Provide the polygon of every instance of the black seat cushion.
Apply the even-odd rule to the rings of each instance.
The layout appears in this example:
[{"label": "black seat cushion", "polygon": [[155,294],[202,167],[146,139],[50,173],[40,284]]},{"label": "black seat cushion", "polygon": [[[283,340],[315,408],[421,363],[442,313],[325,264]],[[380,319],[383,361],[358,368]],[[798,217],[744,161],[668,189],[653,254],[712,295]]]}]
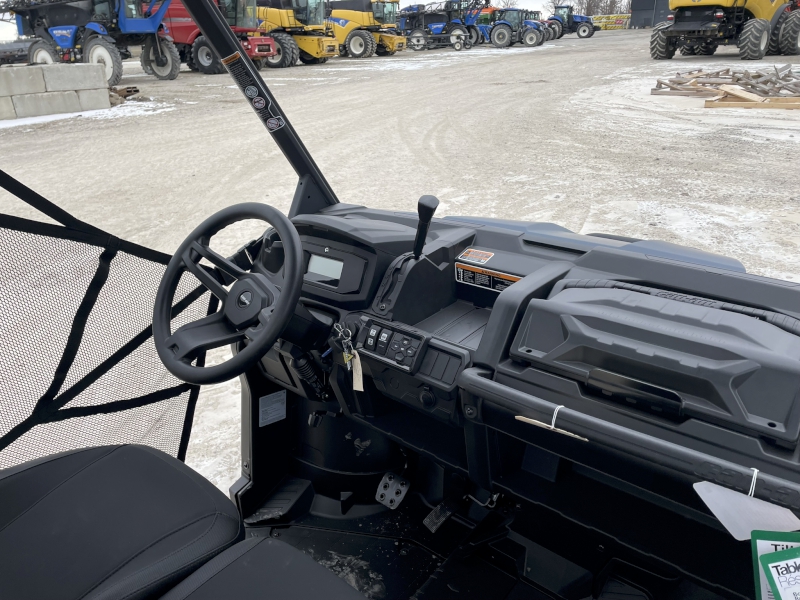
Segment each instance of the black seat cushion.
[{"label": "black seat cushion", "polygon": [[208,560],[243,538],[243,527],[234,504],[209,482],[174,457],[146,446],[126,445],[97,447],[58,454],[0,471],[0,596],[3,600],[84,599],[116,599],[135,600],[164,592]]},{"label": "black seat cushion", "polygon": [[219,600],[224,599],[253,600],[364,600],[364,596],[333,573],[302,552],[283,542],[272,538],[250,538],[223,552],[194,573],[164,596],[161,600]]}]

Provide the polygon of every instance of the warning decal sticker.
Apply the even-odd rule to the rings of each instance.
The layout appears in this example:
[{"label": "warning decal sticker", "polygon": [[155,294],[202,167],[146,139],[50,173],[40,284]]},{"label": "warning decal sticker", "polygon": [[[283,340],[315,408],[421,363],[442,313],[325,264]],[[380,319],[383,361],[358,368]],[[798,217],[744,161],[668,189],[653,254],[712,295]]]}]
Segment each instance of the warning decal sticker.
[{"label": "warning decal sticker", "polygon": [[260,94],[258,86],[256,82],[240,52],[235,53],[222,59],[222,62],[228,70],[240,89],[250,101],[256,113],[271,133],[285,126],[285,122],[281,116],[273,113],[271,101]]},{"label": "warning decal sticker", "polygon": [[521,277],[486,269],[460,263],[456,263],[456,281],[462,283],[495,291],[500,292],[521,279]]},{"label": "warning decal sticker", "polygon": [[467,248],[457,259],[462,260],[477,264],[484,264],[495,255],[494,253],[471,248]]}]

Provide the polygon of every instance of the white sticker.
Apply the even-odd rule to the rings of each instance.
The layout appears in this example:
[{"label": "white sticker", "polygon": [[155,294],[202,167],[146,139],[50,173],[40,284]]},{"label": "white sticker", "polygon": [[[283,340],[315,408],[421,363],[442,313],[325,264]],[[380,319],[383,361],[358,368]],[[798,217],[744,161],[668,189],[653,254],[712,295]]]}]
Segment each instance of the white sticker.
[{"label": "white sticker", "polygon": [[281,391],[270,394],[259,399],[259,428],[276,422],[286,418],[286,390]]},{"label": "white sticker", "polygon": [[705,481],[693,484],[694,488],[704,502],[725,528],[739,541],[749,540],[753,530],[762,530],[782,532],[787,532],[800,530],[800,520],[788,509],[709,482]]}]

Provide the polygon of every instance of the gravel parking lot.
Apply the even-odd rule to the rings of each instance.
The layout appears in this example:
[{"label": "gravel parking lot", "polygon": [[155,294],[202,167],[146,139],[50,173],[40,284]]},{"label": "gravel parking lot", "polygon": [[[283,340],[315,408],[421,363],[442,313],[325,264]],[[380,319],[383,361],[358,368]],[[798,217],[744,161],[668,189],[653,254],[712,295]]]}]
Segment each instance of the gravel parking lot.
[{"label": "gravel parking lot", "polygon": [[[441,201],[439,213],[551,221],[581,233],[603,232],[670,241],[730,255],[742,261],[750,272],[800,282],[800,194],[792,158],[800,147],[800,112],[702,109],[703,100],[648,95],[657,77],[702,67],[768,67],[771,59],[742,66],[734,48],[721,48],[715,57],[680,57],[668,62],[651,61],[648,51],[649,31],[600,32],[588,41],[569,36],[537,48],[496,49],[486,45],[467,51],[408,52],[358,61],[339,59],[320,65],[261,72],[342,201],[386,209],[413,210],[420,194],[435,194]],[[170,253],[205,216],[232,203],[261,200],[287,211],[297,178],[227,75],[207,76],[185,71],[174,82],[145,77],[137,62],[128,62],[122,84],[139,86],[145,99],[108,110],[68,117],[0,121],[1,167],[78,217],[132,241]],[[187,461],[224,490],[238,475],[238,381],[203,390]],[[258,227],[245,223],[225,241],[231,249],[258,233]],[[29,215],[19,203],[0,192],[1,212]],[[800,57],[778,57],[778,64],[800,61]]]}]

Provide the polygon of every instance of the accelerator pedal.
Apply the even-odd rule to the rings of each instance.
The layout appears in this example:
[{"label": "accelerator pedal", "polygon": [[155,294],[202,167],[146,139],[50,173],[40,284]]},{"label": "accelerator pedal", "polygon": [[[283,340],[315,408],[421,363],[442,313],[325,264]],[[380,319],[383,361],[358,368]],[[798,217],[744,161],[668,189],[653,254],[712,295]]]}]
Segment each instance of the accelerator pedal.
[{"label": "accelerator pedal", "polygon": [[435,533],[439,528],[452,514],[458,510],[459,504],[456,500],[448,498],[443,501],[430,512],[423,522],[423,523],[431,533]]}]

